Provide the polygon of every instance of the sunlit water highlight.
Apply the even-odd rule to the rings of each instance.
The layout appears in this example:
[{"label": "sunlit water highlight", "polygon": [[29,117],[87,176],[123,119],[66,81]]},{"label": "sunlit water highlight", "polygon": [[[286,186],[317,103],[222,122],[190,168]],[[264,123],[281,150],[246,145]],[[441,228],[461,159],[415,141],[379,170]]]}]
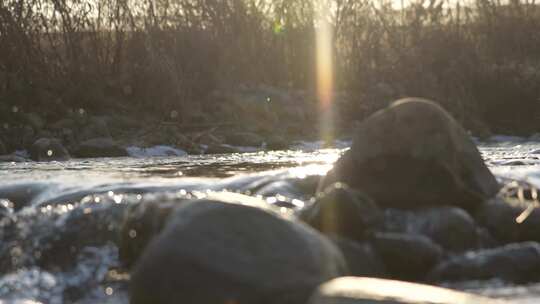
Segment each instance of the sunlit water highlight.
[{"label": "sunlit water highlight", "polygon": [[[17,218],[20,225],[30,225],[25,229],[21,229],[21,243],[11,249],[16,260],[11,262],[22,266],[0,276],[0,298],[10,303],[104,303],[124,304],[128,303],[125,285],[126,276],[114,270],[119,266],[117,246],[109,242],[98,245],[86,245],[75,254],[76,265],[67,270],[45,270],[33,262],[42,254],[46,254],[45,246],[54,241],[55,229],[62,231],[72,222],[74,213],[89,214],[113,223],[118,215],[108,209],[112,205],[122,206],[146,199],[151,195],[178,195],[190,190],[238,189],[243,193],[251,188],[270,195],[266,200],[270,203],[285,201],[292,206],[301,206],[307,197],[298,197],[286,201],[285,196],[273,195],[270,181],[281,181],[290,178],[307,178],[324,174],[344,150],[347,143],[342,143],[340,149],[321,149],[322,143],[298,145],[294,150],[222,155],[131,158],[80,159],[63,162],[37,163],[0,163],[0,192],[4,196],[11,195],[14,205],[26,200],[27,207],[20,210],[2,201],[3,219]],[[534,142],[519,138],[494,138],[491,142],[480,143],[480,150],[491,170],[498,176],[526,180],[540,187],[540,142]],[[501,282],[467,282],[453,287],[503,298],[519,299],[518,303],[538,303],[540,299],[540,285],[520,286],[509,286]],[[36,228],[44,233],[32,235]],[[119,229],[112,226],[106,229]]]}]

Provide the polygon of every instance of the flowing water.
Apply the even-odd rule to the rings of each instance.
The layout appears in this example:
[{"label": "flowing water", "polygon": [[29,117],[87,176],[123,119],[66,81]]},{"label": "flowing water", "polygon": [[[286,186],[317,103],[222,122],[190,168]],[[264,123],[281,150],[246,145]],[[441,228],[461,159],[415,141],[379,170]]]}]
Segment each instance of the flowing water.
[{"label": "flowing water", "polygon": [[[128,302],[126,290],[128,276],[120,265],[116,238],[122,222],[125,207],[146,200],[172,200],[176,197],[207,191],[233,191],[259,196],[274,204],[289,208],[301,208],[309,198],[320,176],[328,170],[348,144],[342,143],[339,149],[321,149],[320,144],[296,146],[293,150],[222,155],[159,157],[144,157],[144,153],[137,153],[138,158],[80,159],[63,162],[35,163],[0,163],[0,289],[0,303],[107,303],[124,304]],[[488,142],[479,143],[480,150],[491,170],[499,177],[525,180],[540,187],[540,143],[519,138],[497,137]],[[540,303],[540,285],[512,286],[500,281],[487,282],[466,282],[454,287],[502,298],[510,298],[522,303]]]}]

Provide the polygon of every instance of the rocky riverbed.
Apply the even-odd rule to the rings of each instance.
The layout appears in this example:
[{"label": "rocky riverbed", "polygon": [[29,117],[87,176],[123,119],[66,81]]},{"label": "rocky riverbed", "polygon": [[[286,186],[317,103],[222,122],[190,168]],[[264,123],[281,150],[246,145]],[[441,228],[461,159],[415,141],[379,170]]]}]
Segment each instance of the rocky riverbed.
[{"label": "rocky riverbed", "polygon": [[4,182],[0,187],[2,213],[0,298],[8,300],[27,300],[46,303],[224,303],[358,303],[392,300],[396,303],[495,303],[481,296],[387,280],[411,281],[449,287],[521,303],[533,303],[540,299],[536,282],[540,281],[539,209],[535,206],[538,144],[524,139],[493,138],[492,142],[479,144],[482,156],[466,133],[440,109],[422,101],[412,101],[396,105],[363,122],[350,149],[253,153],[209,157],[181,156],[152,159],[121,158],[39,163],[9,163],[1,165]]}]

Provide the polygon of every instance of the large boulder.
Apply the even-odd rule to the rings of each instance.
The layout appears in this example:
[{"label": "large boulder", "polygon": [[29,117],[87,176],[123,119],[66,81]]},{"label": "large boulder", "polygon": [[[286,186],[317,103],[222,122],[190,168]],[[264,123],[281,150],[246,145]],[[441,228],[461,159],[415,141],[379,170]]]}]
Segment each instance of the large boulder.
[{"label": "large boulder", "polygon": [[327,235],[335,235],[348,238],[354,240],[363,240],[373,229],[378,227],[382,222],[383,215],[377,206],[370,198],[358,191],[356,191],[341,183],[335,183],[316,195],[315,202],[300,213],[300,218],[316,229]]},{"label": "large boulder", "polygon": [[127,150],[116,143],[113,139],[109,138],[94,138],[81,142],[79,145],[73,152],[74,156],[82,158],[105,157],[117,157],[128,156]]},{"label": "large boulder", "polygon": [[512,282],[523,283],[540,280],[540,244],[535,242],[527,242],[523,243],[516,243],[497,248],[481,250],[476,252],[470,252],[452,258],[439,264],[432,272],[429,276],[430,280],[435,281],[446,281],[481,280],[499,279]]},{"label": "large boulder", "polygon": [[342,254],[331,242],[308,227],[292,221],[269,209],[254,208],[248,198],[217,201],[210,199],[187,201],[175,209],[163,231],[148,246],[139,259],[132,273],[130,285],[130,304],[191,303],[263,303],[268,304],[305,303],[313,290],[322,282],[340,275],[347,271]]},{"label": "large boulder", "polygon": [[464,130],[447,112],[435,103],[423,99],[409,98],[395,102],[387,108],[377,112],[361,123],[356,131],[352,147],[336,163],[333,170],[329,172],[321,184],[321,189],[334,182],[341,181],[354,188],[361,190],[374,199],[379,205],[387,207],[410,208],[421,206],[446,205],[457,205],[470,209],[495,195],[500,187],[496,180],[484,163],[476,146]]},{"label": "large boulder", "polygon": [[444,288],[420,284],[381,279],[358,277],[341,277],[323,284],[319,287],[310,300],[308,304],[364,304],[369,303],[373,304],[377,303],[386,304],[464,304],[471,303],[480,304],[497,303],[501,304],[506,302],[502,301]]},{"label": "large boulder", "polygon": [[62,161],[71,158],[68,152],[59,140],[54,138],[40,138],[34,142],[30,148],[30,156],[32,160],[37,161]]}]

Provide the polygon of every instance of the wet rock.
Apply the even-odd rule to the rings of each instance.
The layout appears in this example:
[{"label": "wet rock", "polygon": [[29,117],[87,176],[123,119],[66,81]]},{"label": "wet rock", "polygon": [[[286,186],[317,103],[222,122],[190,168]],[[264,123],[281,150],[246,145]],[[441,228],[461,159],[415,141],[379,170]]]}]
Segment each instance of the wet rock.
[{"label": "wet rock", "polygon": [[250,146],[259,147],[264,143],[264,139],[260,136],[254,133],[248,132],[239,132],[235,133],[227,134],[225,141],[227,143],[231,145],[242,146]]},{"label": "wet rock", "polygon": [[459,252],[478,247],[477,225],[473,218],[463,209],[454,207],[442,207],[440,208],[431,208],[419,211],[418,216],[424,219],[423,223],[420,229],[420,233],[424,234],[449,251]]},{"label": "wet rock", "polygon": [[514,199],[504,199],[498,197],[479,207],[475,215],[476,220],[487,228],[492,235],[497,239],[506,243],[512,242],[533,241],[540,242],[540,207],[535,207],[529,215],[521,222],[517,221],[518,217],[530,206],[531,202],[527,203]]},{"label": "wet rock", "polygon": [[[152,303],[158,304],[165,303],[304,303],[310,294],[321,282],[338,276],[346,271],[344,261],[338,249],[330,242],[306,226],[290,221],[271,211],[252,207],[251,198],[229,201],[199,200],[186,202],[176,209],[162,233],[152,241],[140,258],[131,276],[130,289],[131,304]],[[260,206],[266,205],[261,201]]]},{"label": "wet rock", "polygon": [[351,189],[343,183],[335,183],[327,188],[322,192],[318,193],[314,204],[301,211],[300,218],[311,226],[325,234],[340,236],[355,240],[363,240],[371,231],[382,223],[382,213],[373,201],[361,192]]},{"label": "wet rock", "polygon": [[331,241],[341,250],[347,264],[349,271],[348,275],[358,276],[381,277],[387,277],[387,270],[383,261],[370,243],[366,242],[357,242],[343,238],[337,237],[330,237]]},{"label": "wet rock", "polygon": [[385,210],[384,230],[392,232],[396,232],[414,234],[420,234],[428,237],[445,249],[454,252],[461,252],[466,250],[478,248],[480,240],[478,228],[475,221],[467,212],[460,208],[447,206],[436,207],[420,209],[415,211],[409,211],[389,208]]},{"label": "wet rock", "polygon": [[361,123],[356,131],[352,147],[336,163],[333,170],[328,173],[320,187],[324,187],[336,181],[342,181],[357,189],[361,190],[374,199],[378,205],[387,207],[414,208],[421,206],[457,205],[470,209],[495,195],[499,189],[497,181],[485,165],[477,148],[468,135],[449,114],[436,104],[427,100],[409,98],[395,102],[389,107],[374,114]]},{"label": "wet rock", "polygon": [[52,138],[40,138],[31,145],[30,152],[30,156],[32,160],[39,161],[62,161],[71,158],[68,152],[61,143],[58,139]]},{"label": "wet rock", "polygon": [[129,156],[125,148],[120,146],[113,140],[109,138],[93,138],[80,143],[73,153],[77,157],[83,158],[102,157],[116,157]]},{"label": "wet rock", "polygon": [[372,242],[375,249],[384,262],[390,275],[395,278],[411,280],[422,280],[427,274],[439,261],[443,255],[443,249],[425,236],[393,233],[377,233],[372,237]]},{"label": "wet rock", "polygon": [[522,283],[540,280],[540,244],[535,242],[525,242],[510,244],[499,248],[481,250],[476,252],[471,252],[458,256],[452,258],[439,264],[430,275],[430,280],[437,281],[483,280],[487,280],[496,278],[511,282]]},{"label": "wet rock", "polygon": [[401,304],[455,304],[462,303],[491,304],[501,304],[507,302],[502,301],[444,288],[413,283],[371,278],[351,277],[343,277],[332,280],[321,285],[313,295],[308,304],[362,304],[366,303]]},{"label": "wet rock", "polygon": [[131,267],[136,261],[151,240],[160,233],[162,229],[165,225],[170,214],[178,202],[167,202],[145,201],[130,207],[127,212],[126,217],[122,225],[119,252],[121,262],[127,267]]}]

